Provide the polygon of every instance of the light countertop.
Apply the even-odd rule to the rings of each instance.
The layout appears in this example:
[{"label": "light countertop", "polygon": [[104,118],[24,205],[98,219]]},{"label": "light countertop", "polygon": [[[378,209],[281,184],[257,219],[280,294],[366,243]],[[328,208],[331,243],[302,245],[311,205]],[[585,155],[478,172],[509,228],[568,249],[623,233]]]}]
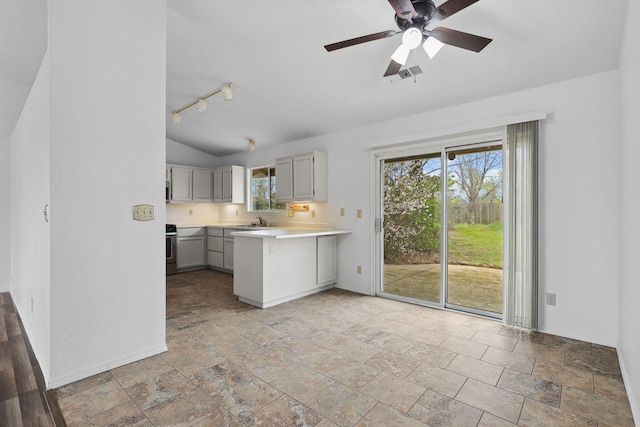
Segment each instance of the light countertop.
[{"label": "light countertop", "polygon": [[263,238],[288,239],[293,238],[312,237],[333,235],[348,234],[352,232],[351,230],[337,229],[332,230],[326,229],[306,229],[284,228],[271,228],[267,229],[263,229],[242,231],[237,231],[230,234],[233,236],[240,237]]}]

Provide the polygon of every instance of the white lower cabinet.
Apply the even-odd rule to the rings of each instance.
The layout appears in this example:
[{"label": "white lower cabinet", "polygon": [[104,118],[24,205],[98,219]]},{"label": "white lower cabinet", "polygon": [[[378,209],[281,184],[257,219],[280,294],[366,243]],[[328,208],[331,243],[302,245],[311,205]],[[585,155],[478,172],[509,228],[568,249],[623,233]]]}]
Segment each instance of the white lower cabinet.
[{"label": "white lower cabinet", "polygon": [[232,273],[234,269],[234,239],[231,233],[238,230],[237,228],[208,227],[207,236],[207,265],[212,268],[223,270]]},{"label": "white lower cabinet", "polygon": [[224,268],[224,256],[223,251],[224,245],[223,228],[215,227],[208,227],[207,234],[207,265],[210,267],[220,269]]},{"label": "white lower cabinet", "polygon": [[231,239],[225,238],[224,241],[224,270],[234,271],[234,240],[232,237]]},{"label": "white lower cabinet", "polygon": [[186,228],[178,228],[177,247],[177,269],[179,270],[201,268],[205,265],[205,227],[188,227]]},{"label": "white lower cabinet", "polygon": [[317,250],[316,254],[317,260],[316,271],[317,275],[316,280],[317,285],[335,284],[337,280],[336,267],[336,246],[337,242],[335,234],[328,236],[317,236]]}]

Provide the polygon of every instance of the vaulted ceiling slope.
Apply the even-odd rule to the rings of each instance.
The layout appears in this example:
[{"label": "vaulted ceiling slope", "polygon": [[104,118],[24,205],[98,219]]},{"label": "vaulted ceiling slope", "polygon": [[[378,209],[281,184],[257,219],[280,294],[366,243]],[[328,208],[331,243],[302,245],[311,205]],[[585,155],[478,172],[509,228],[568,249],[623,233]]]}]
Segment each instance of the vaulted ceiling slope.
[{"label": "vaulted ceiling slope", "polygon": [[[438,25],[490,38],[494,41],[478,54],[447,45],[431,61],[421,48],[409,60],[409,65],[419,65],[424,74],[394,83],[382,77],[389,63],[389,58],[401,41],[400,35],[327,53],[323,45],[386,30],[396,30],[394,11],[387,0],[293,0],[226,2],[169,0],[168,27],[167,137],[218,156],[244,150],[248,138],[255,138],[260,146],[286,142],[489,97],[617,68],[627,0],[602,1],[588,0],[480,0]],[[215,98],[204,115],[193,109],[185,114],[180,125],[172,125],[169,111],[228,81],[235,83],[235,99],[227,103]],[[437,6],[445,0],[435,0]]]},{"label": "vaulted ceiling slope", "polygon": [[[416,77],[392,82],[382,77],[392,54],[401,41],[400,35],[328,53],[323,45],[367,34],[396,29],[393,9],[387,0],[289,0],[230,2],[203,0],[167,0],[167,137],[219,157],[244,150],[249,138],[257,139],[259,147],[282,143],[467,102],[617,68],[619,51],[628,0],[599,1],[591,0],[481,0],[446,20],[442,26],[491,38],[493,42],[478,54],[447,45],[431,60],[419,49],[409,59],[409,66],[418,65],[424,72]],[[10,135],[28,94],[46,48],[46,0],[2,0],[0,17],[0,136]],[[234,82],[234,100],[226,102],[219,96],[210,97],[208,111],[200,114],[194,107],[184,111],[180,125],[171,124],[171,111],[227,83]]]},{"label": "vaulted ceiling slope", "polygon": [[38,71],[47,46],[47,0],[0,0],[0,137],[9,137],[23,108]]}]

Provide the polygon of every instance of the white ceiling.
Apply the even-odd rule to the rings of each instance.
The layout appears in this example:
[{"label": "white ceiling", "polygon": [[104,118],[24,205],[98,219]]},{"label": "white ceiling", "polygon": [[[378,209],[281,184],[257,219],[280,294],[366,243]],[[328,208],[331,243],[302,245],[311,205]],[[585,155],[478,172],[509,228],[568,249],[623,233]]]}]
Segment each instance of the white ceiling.
[{"label": "white ceiling", "polygon": [[0,137],[9,137],[12,131],[23,107],[35,78],[47,46],[47,0],[0,0]]},{"label": "white ceiling", "polygon": [[[323,45],[367,34],[396,29],[393,10],[387,0],[283,0],[232,2],[204,0],[168,0],[167,23],[167,137],[219,157],[244,150],[249,138],[255,138],[259,148],[489,97],[617,68],[619,50],[628,0],[612,0],[605,3],[594,0],[481,0],[438,25],[491,38],[493,42],[479,54],[446,45],[432,61],[420,49],[410,65],[418,64],[424,72],[416,78],[392,83],[382,77],[391,55],[400,42],[400,35],[328,53]],[[10,135],[46,47],[46,0],[1,0],[3,12],[0,16],[0,85],[3,101],[0,113],[0,135]],[[234,100],[225,102],[219,94],[209,99],[208,112],[198,113],[194,107],[186,110],[179,125],[171,124],[171,111],[227,83],[234,82]]]}]

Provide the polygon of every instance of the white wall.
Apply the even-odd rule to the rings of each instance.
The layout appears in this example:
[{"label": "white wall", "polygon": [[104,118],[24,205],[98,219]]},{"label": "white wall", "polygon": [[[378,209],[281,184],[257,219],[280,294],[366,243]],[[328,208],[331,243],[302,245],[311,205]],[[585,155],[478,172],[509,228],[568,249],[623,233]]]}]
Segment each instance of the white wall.
[{"label": "white wall", "polygon": [[[329,201],[326,208],[335,227],[353,229],[353,234],[341,237],[339,245],[339,286],[370,294],[373,281],[372,262],[371,179],[369,147],[411,141],[492,127],[508,116],[546,109],[549,117],[541,123],[540,177],[540,328],[546,332],[613,346],[617,343],[617,246],[612,209],[619,202],[615,187],[617,124],[617,71],[611,71],[582,78],[382,123],[221,158],[221,164],[256,166],[272,163],[276,157],[315,150],[328,152],[329,162]],[[546,291],[557,293],[557,307],[543,305]],[[365,211],[362,219],[355,218],[358,207]],[[363,274],[356,274],[356,265],[363,265]],[[347,214],[341,218],[338,213],[343,206]]]},{"label": "white wall", "polygon": [[50,55],[46,53],[27,100],[11,136],[11,268],[13,280],[11,287],[11,293],[45,378],[49,378],[50,368],[50,228],[51,222],[46,222],[44,215],[45,205],[50,205]]},{"label": "white wall", "polygon": [[640,424],[640,311],[637,306],[640,301],[640,225],[639,217],[640,207],[639,189],[640,185],[640,178],[637,161],[640,157],[640,146],[639,142],[640,126],[638,119],[640,112],[640,54],[637,43],[640,39],[640,27],[636,24],[640,18],[640,2],[636,0],[629,0],[628,10],[620,64],[620,133],[619,173],[620,195],[618,228],[620,261],[619,266],[619,325],[618,348],[626,386],[634,414],[636,426]]},{"label": "white wall", "polygon": [[213,168],[219,165],[219,158],[187,146],[169,139],[166,139],[166,163],[207,168]]},{"label": "white wall", "polygon": [[[3,200],[0,204],[0,235],[9,237],[11,228],[10,219],[10,138],[0,137],[0,200]],[[0,239],[0,292],[8,292],[10,289],[10,238]]]},{"label": "white wall", "polygon": [[[165,350],[164,188],[159,183],[164,182],[166,102],[166,3],[151,0],[95,2],[73,1],[49,2],[49,48],[51,64],[51,362],[48,386],[55,387]],[[155,205],[156,221],[141,222],[132,220],[132,207],[137,204]]]}]

